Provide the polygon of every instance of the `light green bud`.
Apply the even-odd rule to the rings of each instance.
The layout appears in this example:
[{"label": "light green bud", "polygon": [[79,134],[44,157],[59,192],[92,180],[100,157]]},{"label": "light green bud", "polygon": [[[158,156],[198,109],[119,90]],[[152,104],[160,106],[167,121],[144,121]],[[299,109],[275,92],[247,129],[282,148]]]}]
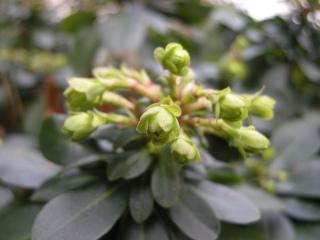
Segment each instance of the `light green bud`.
[{"label": "light green bud", "polygon": [[65,90],[64,95],[66,97],[69,109],[76,110],[76,111],[81,110],[92,108],[94,106],[99,103],[99,98],[101,94],[105,89],[103,85],[101,85],[98,81],[94,79],[80,78],[71,78],[73,79],[68,80],[69,87]]},{"label": "light green bud", "polygon": [[200,160],[200,155],[196,146],[194,142],[190,139],[185,136],[180,136],[173,141],[171,145],[171,152],[173,155],[174,159],[178,162],[182,164],[185,164],[189,162],[194,161]]},{"label": "light green bud", "polygon": [[267,120],[271,120],[273,118],[274,112],[273,110],[276,103],[276,102],[273,98],[266,96],[257,96],[252,99],[251,104],[249,107],[249,113],[253,115]]},{"label": "light green bud", "polygon": [[156,48],[154,52],[154,56],[158,63],[162,65],[165,69],[169,70],[171,73],[182,76],[186,75],[188,73],[188,69],[190,64],[190,58],[189,54],[180,44],[176,43],[169,43],[165,48],[165,49],[160,47]]},{"label": "light green bud", "polygon": [[63,130],[68,134],[71,136],[72,140],[78,141],[83,139],[87,137],[96,129],[101,125],[105,123],[106,121],[102,116],[93,112],[81,112],[83,113],[78,113],[69,117],[65,120]]},{"label": "light green bud", "polygon": [[248,110],[245,101],[240,97],[234,94],[230,93],[229,93],[225,95],[223,95],[219,100],[219,104],[218,102],[219,108],[219,117],[229,121],[239,121],[244,119],[247,118],[248,114]]},{"label": "light green bud", "polygon": [[241,148],[248,152],[254,153],[259,152],[266,150],[269,146],[270,145],[270,141],[262,134],[251,127],[244,127],[237,130],[238,134],[238,135],[234,140],[233,145]]},{"label": "light green bud", "polygon": [[137,131],[142,134],[146,134],[147,136],[151,138],[154,143],[162,144],[167,142],[176,137],[179,133],[180,129],[179,124],[176,117],[180,116],[181,112],[180,108],[175,105],[172,106],[164,104],[156,104],[152,105],[143,113],[137,126]]}]

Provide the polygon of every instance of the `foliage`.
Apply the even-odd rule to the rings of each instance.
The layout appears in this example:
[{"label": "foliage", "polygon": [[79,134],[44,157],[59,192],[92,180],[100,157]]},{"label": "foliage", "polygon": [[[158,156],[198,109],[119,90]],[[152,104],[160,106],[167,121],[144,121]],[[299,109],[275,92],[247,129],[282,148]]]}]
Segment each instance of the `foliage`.
[{"label": "foliage", "polygon": [[[8,1],[1,5],[0,28],[0,133],[3,143],[0,147],[0,239],[31,239],[31,229],[37,213],[41,218],[34,226],[34,236],[42,240],[53,234],[53,239],[62,239],[61,235],[54,235],[56,228],[58,234],[80,234],[75,238],[96,239],[198,239],[196,234],[213,239],[219,234],[218,239],[318,240],[319,232],[319,80],[319,29],[317,1],[291,1],[293,10],[286,16],[277,16],[259,22],[230,5],[213,4],[208,1],[165,1],[149,0],[145,1],[75,1],[62,3],[72,11],[61,19],[59,7],[51,9],[44,4],[31,5],[33,1]],[[87,127],[95,132],[80,142],[71,141],[63,129],[65,106],[62,94],[70,84],[75,86],[84,79],[69,77],[80,76],[92,79],[104,72],[95,67],[106,66],[123,76],[129,73],[143,82],[150,78],[158,85],[165,86],[166,95],[170,91],[165,79],[157,79],[164,73],[152,56],[153,49],[171,42],[179,42],[187,49],[192,60],[193,71],[187,75],[205,88],[224,89],[230,85],[230,94],[245,98],[259,92],[264,84],[263,95],[268,95],[277,100],[276,106],[272,100],[254,98],[258,108],[274,109],[273,121],[261,121],[272,118],[273,111],[258,112],[254,106],[244,107],[232,117],[243,118],[254,113],[261,118],[251,117],[247,120],[269,138],[272,147],[252,159],[245,150],[245,161],[233,145],[239,146],[244,141],[226,141],[220,137],[200,131],[200,126],[188,128],[187,137],[180,136],[165,153],[171,161],[158,161],[157,152],[150,153],[150,139],[124,123],[119,130],[117,122],[98,127],[87,119],[96,119],[96,111],[90,111],[82,132],[82,125],[69,129],[68,133],[81,132],[75,138],[88,135]],[[105,103],[97,108],[101,112],[126,116],[138,104],[142,112],[128,115],[130,119],[139,116],[150,103],[144,98],[137,102],[125,101],[136,99],[140,95],[132,91],[109,89],[103,89]],[[104,97],[98,92],[86,95],[81,87],[79,92],[70,91],[65,93],[68,107],[78,113],[85,113],[97,104],[95,96]],[[225,110],[235,107],[221,97],[218,106],[205,113],[226,118]],[[170,61],[163,62],[162,55],[158,62],[168,69],[173,69]],[[50,222],[52,229],[44,233],[41,229]],[[185,189],[186,178],[193,187]],[[200,153],[201,161],[189,161],[196,158]],[[163,209],[162,204],[166,206],[175,203],[172,207]],[[132,69],[147,69],[143,73]],[[110,115],[107,122],[116,120]],[[118,188],[111,187],[119,182]],[[126,62],[126,68],[119,65]],[[180,151],[184,146],[188,151]],[[79,224],[86,227],[76,228]],[[91,69],[96,69],[92,76]]]}]

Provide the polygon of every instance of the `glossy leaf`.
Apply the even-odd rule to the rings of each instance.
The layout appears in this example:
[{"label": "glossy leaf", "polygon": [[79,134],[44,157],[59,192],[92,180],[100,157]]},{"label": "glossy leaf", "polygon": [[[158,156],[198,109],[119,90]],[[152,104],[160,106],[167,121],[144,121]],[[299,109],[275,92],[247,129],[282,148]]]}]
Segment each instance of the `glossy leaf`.
[{"label": "glossy leaf", "polygon": [[228,188],[222,185],[213,183],[208,181],[204,181],[197,185],[194,188],[200,195],[209,205],[214,211],[219,219],[227,222],[241,224],[247,224],[259,220],[260,216],[259,210],[254,203],[253,203],[246,197],[239,192],[230,188]]},{"label": "glossy leaf", "polygon": [[127,179],[131,179],[137,177],[147,170],[150,164],[152,159],[149,153],[145,150],[141,150],[141,151],[131,154],[126,154],[126,157],[121,159],[117,158],[113,159],[108,166],[107,175],[108,173],[108,178],[112,181],[117,180],[121,178]]},{"label": "glossy leaf", "polygon": [[157,218],[156,218],[142,224],[135,223],[133,221],[126,225],[124,231],[121,235],[120,240],[169,240],[169,238],[164,227],[161,223],[161,221]]},{"label": "glossy leaf", "polygon": [[140,223],[146,220],[151,214],[153,210],[153,199],[149,186],[142,182],[138,182],[140,183],[135,184],[131,190],[130,194],[129,205],[130,212],[133,219],[138,223]]},{"label": "glossy leaf", "polygon": [[220,224],[214,212],[207,202],[199,196],[193,192],[189,190],[183,190],[180,198],[178,202],[173,206],[169,210],[169,214],[171,219],[183,233],[192,239],[197,240],[212,240],[217,239],[220,231]]},{"label": "glossy leaf", "polygon": [[71,239],[83,240],[92,239],[97,239],[109,231],[120,217],[125,209],[126,205],[126,195],[119,189],[111,187],[107,189],[103,187],[95,187],[79,192],[66,193],[55,198],[45,206],[37,217],[32,230],[32,240],[44,240],[48,239],[52,240]]},{"label": "glossy leaf", "polygon": [[0,187],[0,210],[7,205],[12,201],[14,197],[12,192],[8,189],[1,186]]},{"label": "glossy leaf", "polygon": [[178,173],[179,167],[172,158],[164,154],[159,160],[152,173],[151,184],[151,188],[153,196],[158,204],[165,208],[172,206],[178,199],[180,191],[180,178]]},{"label": "glossy leaf", "polygon": [[55,115],[57,116],[50,117],[44,120],[43,125],[42,123],[39,139],[40,149],[44,156],[48,159],[57,163],[66,164],[73,162],[78,159],[90,154],[90,153],[85,147],[78,143],[71,141],[69,137],[62,132],[62,129],[64,118],[62,115]]},{"label": "glossy leaf", "polygon": [[0,240],[24,240],[31,239],[31,230],[33,222],[37,214],[41,210],[41,205],[33,204],[27,204],[23,205],[19,205],[10,210],[4,215],[0,217]]},{"label": "glossy leaf", "polygon": [[314,201],[305,201],[296,199],[292,199],[287,202],[286,209],[286,213],[291,217],[298,220],[305,221],[320,221],[320,204]]},{"label": "glossy leaf", "polygon": [[12,185],[21,187],[30,188],[37,188],[45,181],[56,174],[60,171],[60,166],[46,160],[40,153],[33,149],[21,148],[16,147],[2,146],[0,149],[0,179],[5,182]]}]

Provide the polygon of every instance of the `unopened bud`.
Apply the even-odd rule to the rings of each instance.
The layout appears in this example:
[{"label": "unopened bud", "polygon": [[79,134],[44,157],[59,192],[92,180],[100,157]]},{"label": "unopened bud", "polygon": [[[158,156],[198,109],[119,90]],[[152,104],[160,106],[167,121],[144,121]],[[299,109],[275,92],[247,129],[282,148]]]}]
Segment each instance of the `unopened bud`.
[{"label": "unopened bud", "polygon": [[104,86],[94,79],[78,78],[73,78],[68,81],[69,86],[64,93],[65,96],[67,100],[68,106],[70,109],[75,110],[82,110],[90,108],[97,104],[99,101],[99,97],[104,90],[105,90]]},{"label": "unopened bud", "polygon": [[224,119],[230,121],[239,121],[244,119],[247,118],[248,114],[248,110],[245,101],[240,97],[234,94],[230,93],[223,96],[219,99],[219,105],[220,111],[219,116]]},{"label": "unopened bud", "polygon": [[180,129],[179,124],[176,118],[178,116],[181,114],[180,108],[177,106],[172,106],[164,104],[156,104],[150,107],[143,113],[137,126],[137,131],[142,134],[146,134],[148,136],[156,143],[162,144],[167,142],[178,135]]},{"label": "unopened bud", "polygon": [[268,139],[262,134],[254,129],[253,129],[249,127],[243,128],[238,129],[238,137],[236,137],[234,144],[235,146],[239,146],[248,152],[255,153],[255,152],[259,152],[265,150],[269,147],[270,143]]},{"label": "unopened bud", "polygon": [[171,151],[175,160],[180,163],[183,164],[193,161],[196,161],[200,159],[200,155],[196,146],[194,142],[190,139],[185,136],[180,136],[173,141],[171,145]]},{"label": "unopened bud", "polygon": [[91,112],[81,112],[83,113],[78,113],[66,119],[64,123],[64,128],[63,126],[64,131],[70,135],[73,140],[78,141],[83,139],[87,137],[97,128],[101,125],[105,123],[105,120],[100,116]]},{"label": "unopened bud", "polygon": [[159,64],[160,64],[166,69],[170,71],[171,73],[182,76],[186,75],[188,72],[188,68],[190,64],[190,58],[189,54],[180,44],[174,43],[170,43],[164,48],[159,47],[155,49],[154,54],[155,58]]},{"label": "unopened bud", "polygon": [[251,104],[249,108],[249,112],[253,115],[267,120],[271,120],[272,119],[274,114],[273,110],[276,103],[276,102],[273,98],[266,96],[257,96],[252,99]]}]

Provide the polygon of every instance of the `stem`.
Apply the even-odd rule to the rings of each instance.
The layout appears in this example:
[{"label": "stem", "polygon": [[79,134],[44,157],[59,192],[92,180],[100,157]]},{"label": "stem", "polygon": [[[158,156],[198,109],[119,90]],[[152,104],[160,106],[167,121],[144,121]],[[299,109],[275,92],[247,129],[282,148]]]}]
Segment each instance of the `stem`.
[{"label": "stem", "polygon": [[186,114],[191,113],[198,110],[205,109],[210,109],[212,104],[211,103],[206,97],[200,97],[196,102],[184,105],[182,108],[183,114]]},{"label": "stem", "polygon": [[146,85],[136,82],[135,82],[130,85],[130,87],[131,89],[148,98],[153,102],[159,102],[161,94],[160,89],[157,85],[152,84],[150,85]]},{"label": "stem", "polygon": [[180,118],[180,121],[185,124],[196,127],[200,127],[206,132],[223,138],[228,139],[230,135],[230,129],[231,129],[227,124],[220,120],[213,118],[201,118],[197,117],[189,118],[184,117]]},{"label": "stem", "polygon": [[168,83],[171,89],[171,94],[170,94],[173,99],[176,100],[180,99],[180,91],[179,87],[181,80],[181,78],[179,76],[172,74],[171,73],[168,79]]}]

